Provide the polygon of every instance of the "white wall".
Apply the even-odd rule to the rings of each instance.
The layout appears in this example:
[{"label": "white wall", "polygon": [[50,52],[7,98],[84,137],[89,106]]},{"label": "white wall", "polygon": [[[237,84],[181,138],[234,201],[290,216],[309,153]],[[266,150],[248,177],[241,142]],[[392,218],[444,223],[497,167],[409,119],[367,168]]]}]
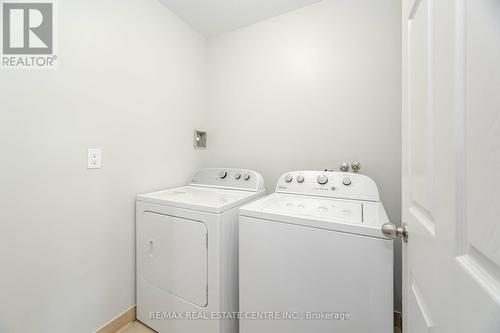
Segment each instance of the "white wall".
[{"label": "white wall", "polygon": [[[59,68],[52,71],[0,71],[0,333],[33,332],[91,332],[135,304],[135,288],[134,197],[137,193],[184,183],[200,165],[201,153],[192,149],[192,131],[203,124],[205,97],[206,41],[155,0],[58,0],[59,20]],[[87,148],[103,148],[103,168],[99,170],[86,170]]]},{"label": "white wall", "polygon": [[[262,171],[270,190],[280,174],[288,170],[334,168],[343,160],[360,160],[364,172],[376,180],[391,218],[400,221],[400,5],[398,0],[328,0],[237,31],[210,41],[207,63],[206,41],[155,0],[59,0],[59,68],[49,71],[0,71],[0,332],[91,332],[135,304],[134,196],[138,193],[183,184],[199,166],[239,166]],[[209,129],[209,149],[205,152],[192,150],[192,130],[198,127]],[[103,148],[103,170],[86,170],[86,148]],[[209,68],[208,91],[205,78]]]},{"label": "white wall", "polygon": [[[326,0],[321,2],[213,39],[209,43],[209,107],[208,136],[209,154],[208,165],[245,167],[261,171],[270,191],[280,175],[288,170],[337,168],[342,161],[360,160],[363,173],[372,177],[378,184],[384,204],[392,221],[399,222],[401,218],[401,9],[400,0]],[[400,281],[400,267],[397,261],[396,283]],[[396,303],[400,303],[400,295],[396,295]]]}]

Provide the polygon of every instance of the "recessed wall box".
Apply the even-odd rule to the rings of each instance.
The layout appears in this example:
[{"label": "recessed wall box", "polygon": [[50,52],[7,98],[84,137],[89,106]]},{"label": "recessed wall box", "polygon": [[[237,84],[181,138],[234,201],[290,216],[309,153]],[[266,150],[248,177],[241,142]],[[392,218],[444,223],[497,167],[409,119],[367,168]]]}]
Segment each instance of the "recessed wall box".
[{"label": "recessed wall box", "polygon": [[194,133],[194,148],[197,149],[206,149],[207,132],[198,130],[195,130]]}]

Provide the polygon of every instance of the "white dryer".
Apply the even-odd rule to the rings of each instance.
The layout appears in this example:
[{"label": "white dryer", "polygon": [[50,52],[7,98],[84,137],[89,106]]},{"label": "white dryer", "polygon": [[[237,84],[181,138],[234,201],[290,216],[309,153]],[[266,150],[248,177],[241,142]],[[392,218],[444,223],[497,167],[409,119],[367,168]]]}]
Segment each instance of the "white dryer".
[{"label": "white dryer", "polygon": [[240,306],[241,315],[240,333],[301,333],[305,332],[324,333],[393,333],[393,242],[381,233],[381,226],[388,221],[376,184],[367,176],[350,173],[303,171],[287,173],[278,180],[275,193],[240,208],[239,274]]},{"label": "white dryer", "polygon": [[230,318],[225,320],[212,317],[212,313],[238,312],[238,210],[240,206],[264,195],[265,191],[262,175],[254,171],[238,169],[221,169],[211,168],[198,171],[188,186],[150,193],[137,196],[136,208],[137,266],[137,319],[161,333],[191,333],[195,332],[214,333],[236,333],[238,321]]}]

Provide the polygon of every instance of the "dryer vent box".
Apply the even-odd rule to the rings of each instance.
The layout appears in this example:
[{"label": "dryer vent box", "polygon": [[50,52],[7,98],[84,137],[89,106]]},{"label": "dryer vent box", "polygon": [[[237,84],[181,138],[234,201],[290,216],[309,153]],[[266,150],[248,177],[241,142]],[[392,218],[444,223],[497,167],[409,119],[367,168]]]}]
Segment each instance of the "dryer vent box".
[{"label": "dryer vent box", "polygon": [[194,148],[197,149],[206,149],[206,146],[207,132],[198,130],[195,130],[194,135]]}]

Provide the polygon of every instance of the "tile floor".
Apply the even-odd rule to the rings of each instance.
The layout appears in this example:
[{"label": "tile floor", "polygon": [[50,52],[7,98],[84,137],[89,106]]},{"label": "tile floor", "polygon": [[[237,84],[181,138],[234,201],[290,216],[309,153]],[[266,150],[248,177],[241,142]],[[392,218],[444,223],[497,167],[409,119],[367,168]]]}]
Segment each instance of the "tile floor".
[{"label": "tile floor", "polygon": [[[134,321],[123,328],[117,333],[155,333],[155,331],[144,325],[138,321]],[[395,328],[394,333],[400,333],[401,331],[397,328]]]}]

